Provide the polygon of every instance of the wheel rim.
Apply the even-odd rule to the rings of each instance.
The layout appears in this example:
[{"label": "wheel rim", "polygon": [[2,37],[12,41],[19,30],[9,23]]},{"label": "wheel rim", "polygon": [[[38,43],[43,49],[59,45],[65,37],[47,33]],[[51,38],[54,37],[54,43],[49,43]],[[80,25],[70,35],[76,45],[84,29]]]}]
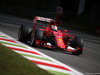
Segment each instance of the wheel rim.
[{"label": "wheel rim", "polygon": [[33,45],[34,41],[34,39],[35,39],[33,35],[31,36],[31,40],[30,44]]}]

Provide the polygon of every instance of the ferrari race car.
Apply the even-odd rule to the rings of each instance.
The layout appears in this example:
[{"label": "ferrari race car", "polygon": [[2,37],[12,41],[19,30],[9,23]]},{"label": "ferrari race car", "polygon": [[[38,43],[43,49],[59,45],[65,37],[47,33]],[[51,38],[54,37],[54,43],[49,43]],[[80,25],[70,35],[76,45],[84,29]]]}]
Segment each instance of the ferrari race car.
[{"label": "ferrari race car", "polygon": [[36,46],[40,47],[38,46],[44,47],[49,49],[56,48],[60,50],[68,52],[72,52],[72,54],[78,55],[82,54],[83,50],[83,39],[79,37],[75,37],[71,34],[69,34],[68,35],[67,30],[63,30],[62,32],[56,28],[58,27],[56,26],[54,21],[52,20],[54,19],[52,19],[41,17],[36,16],[34,19],[32,28],[31,26],[21,25],[19,29],[18,36],[18,40],[22,42],[28,43],[32,46]]}]

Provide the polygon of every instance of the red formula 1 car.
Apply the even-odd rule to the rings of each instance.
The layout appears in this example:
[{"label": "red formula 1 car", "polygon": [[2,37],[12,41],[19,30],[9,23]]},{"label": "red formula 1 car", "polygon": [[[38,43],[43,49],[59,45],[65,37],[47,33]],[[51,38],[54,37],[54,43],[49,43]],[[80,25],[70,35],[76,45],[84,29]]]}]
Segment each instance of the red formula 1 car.
[{"label": "red formula 1 car", "polygon": [[60,50],[68,52],[72,52],[72,54],[78,55],[82,54],[83,50],[83,39],[79,37],[75,37],[71,34],[69,34],[68,35],[67,30],[63,30],[62,32],[59,30],[57,30],[57,26],[56,26],[54,21],[52,19],[41,17],[36,16],[34,19],[33,25],[32,27],[28,26],[22,25],[21,26],[19,29],[18,36],[18,40],[23,42],[30,43],[31,46],[40,46],[52,49],[52,48],[56,48]]}]

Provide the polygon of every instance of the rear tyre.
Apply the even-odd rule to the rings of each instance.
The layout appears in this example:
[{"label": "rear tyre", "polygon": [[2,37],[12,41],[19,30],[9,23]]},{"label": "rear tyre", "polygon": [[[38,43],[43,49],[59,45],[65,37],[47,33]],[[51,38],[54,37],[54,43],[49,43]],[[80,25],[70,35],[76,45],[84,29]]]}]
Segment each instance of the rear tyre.
[{"label": "rear tyre", "polygon": [[75,52],[71,52],[73,53],[71,54],[78,55],[82,54],[83,48],[83,39],[79,37],[75,37],[75,48],[77,48],[78,46],[79,50]]},{"label": "rear tyre", "polygon": [[31,44],[30,42],[31,46],[35,46],[35,41],[38,40],[40,41],[39,46],[41,46],[41,43],[43,35],[43,31],[39,30],[35,30],[35,31],[32,36],[31,39]]},{"label": "rear tyre", "polygon": [[32,31],[32,28],[27,26],[21,25],[20,29],[19,27],[18,36],[18,40],[22,42],[27,42],[28,38],[29,38]]}]

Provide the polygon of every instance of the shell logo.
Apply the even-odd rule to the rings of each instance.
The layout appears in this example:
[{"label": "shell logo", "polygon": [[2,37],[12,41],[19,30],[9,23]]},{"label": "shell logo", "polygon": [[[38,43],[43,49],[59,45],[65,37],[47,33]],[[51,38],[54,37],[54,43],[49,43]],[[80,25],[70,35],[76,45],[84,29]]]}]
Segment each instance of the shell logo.
[{"label": "shell logo", "polygon": [[56,40],[62,41],[62,39],[58,39]]}]

